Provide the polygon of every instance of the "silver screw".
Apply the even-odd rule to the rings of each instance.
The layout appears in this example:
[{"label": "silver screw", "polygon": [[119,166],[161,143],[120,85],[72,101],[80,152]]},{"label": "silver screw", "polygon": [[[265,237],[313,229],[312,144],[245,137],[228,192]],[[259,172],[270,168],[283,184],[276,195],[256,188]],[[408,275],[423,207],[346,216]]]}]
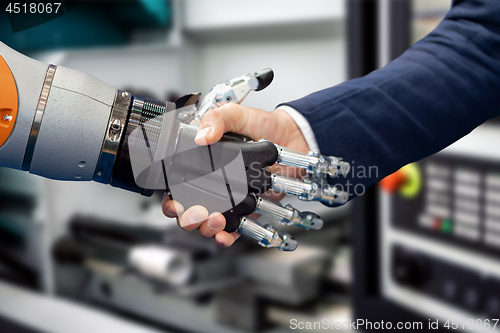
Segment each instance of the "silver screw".
[{"label": "silver screw", "polygon": [[123,97],[127,97],[128,96],[128,92],[121,92],[121,96]]},{"label": "silver screw", "polygon": [[100,171],[98,171],[97,174],[98,176],[102,176],[102,172]]},{"label": "silver screw", "polygon": [[5,114],[3,118],[3,119],[8,121],[12,121],[13,117],[7,114]]},{"label": "silver screw", "polygon": [[115,133],[119,132],[121,128],[121,123],[120,119],[114,119],[111,124],[111,131]]}]

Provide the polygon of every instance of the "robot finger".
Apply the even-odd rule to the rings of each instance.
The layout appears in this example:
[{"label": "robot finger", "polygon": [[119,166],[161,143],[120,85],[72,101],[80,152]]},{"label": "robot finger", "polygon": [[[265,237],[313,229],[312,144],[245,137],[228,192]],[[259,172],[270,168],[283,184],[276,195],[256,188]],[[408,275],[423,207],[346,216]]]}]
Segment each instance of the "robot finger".
[{"label": "robot finger", "polygon": [[262,215],[269,216],[283,225],[298,226],[308,230],[308,229],[319,230],[323,227],[323,222],[319,215],[312,212],[301,212],[289,205],[284,206],[262,197],[258,197],[255,212]]},{"label": "robot finger", "polygon": [[326,183],[320,184],[306,179],[304,180],[299,180],[272,173],[271,176],[271,189],[280,192],[298,196],[300,200],[309,201],[318,201],[330,206],[337,206],[345,204],[348,201],[349,197],[348,193]]},{"label": "robot finger", "polygon": [[214,108],[219,107],[227,103],[241,103],[251,91],[259,91],[267,87],[272,81],[274,77],[273,70],[268,68],[257,72],[252,72],[242,76],[234,78],[223,83],[215,85],[205,97],[204,97],[199,106],[190,116],[185,118],[185,123],[189,124],[193,122],[198,122],[204,114]]},{"label": "robot finger", "polygon": [[341,176],[345,176],[349,173],[350,167],[349,163],[345,162],[340,158],[332,156],[326,156],[313,152],[303,153],[294,151],[283,146],[275,145],[278,152],[278,158],[277,163],[283,165],[295,167],[303,169],[309,174],[313,175],[314,177],[321,178],[327,176],[334,177]]},{"label": "robot finger", "polygon": [[241,234],[246,235],[258,241],[258,244],[267,248],[275,247],[281,251],[293,251],[297,248],[298,244],[297,242],[290,234],[278,231],[269,225],[262,225],[254,220],[247,216],[245,216],[240,219],[240,224],[238,230]]}]

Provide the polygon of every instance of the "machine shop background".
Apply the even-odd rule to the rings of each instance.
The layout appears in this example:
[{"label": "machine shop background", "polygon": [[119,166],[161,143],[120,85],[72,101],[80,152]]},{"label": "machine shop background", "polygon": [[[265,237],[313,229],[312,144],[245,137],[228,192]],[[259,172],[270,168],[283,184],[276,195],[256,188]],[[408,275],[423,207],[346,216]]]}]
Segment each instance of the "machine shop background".
[{"label": "machine shop background", "polygon": [[[335,209],[286,197],[297,209],[315,211],[326,223],[320,232],[274,225],[293,234],[301,244],[294,253],[263,249],[242,237],[229,249],[220,249],[199,234],[181,230],[174,219],[164,217],[161,210],[162,192],[147,197],[95,183],[52,181],[18,171],[0,168],[0,317],[7,325],[20,326],[23,332],[294,332],[291,322],[347,322],[373,312],[373,319],[392,319],[388,313],[377,317],[368,305],[375,300],[404,312],[409,321],[486,319],[500,316],[500,285],[499,238],[485,237],[496,225],[495,218],[469,224],[458,211],[444,212],[431,188],[442,180],[435,177],[436,172],[457,174],[457,170],[466,170],[464,177],[479,177],[484,184],[500,169],[500,159],[491,142],[499,142],[500,130],[494,121],[480,128],[454,146],[414,165],[420,186],[414,196],[401,195],[400,186],[380,186],[343,207]],[[252,71],[271,67],[276,77],[266,90],[250,94],[242,104],[271,111],[278,105],[365,73],[354,50],[362,50],[376,70],[432,30],[442,19],[452,3],[448,0],[291,0],[211,0],[130,0],[122,1],[64,1],[65,14],[49,22],[15,32],[4,12],[0,13],[0,39],[10,47],[37,60],[76,69],[92,75],[118,89],[169,102],[186,93],[199,92],[205,94],[216,84]],[[164,247],[176,255],[188,255],[192,261],[192,279],[180,285],[144,278],[129,269],[123,257],[132,247],[147,244]],[[87,229],[97,227],[106,235],[117,232],[124,241],[117,247],[102,245],[109,240],[80,241]],[[376,49],[370,48],[366,35],[349,30],[358,25],[376,37]],[[433,270],[433,274],[420,281],[413,280],[415,270]],[[468,148],[490,142],[481,157]],[[360,232],[372,235],[376,243],[359,241]],[[403,176],[411,182],[415,174],[405,169]],[[67,254],[69,250],[79,253],[78,261]],[[359,13],[370,9],[371,21]],[[358,225],[373,225],[371,230],[357,229]],[[491,189],[481,185],[481,198]],[[481,200],[477,204],[486,210],[489,202]],[[486,291],[479,286],[485,283],[492,287]],[[319,327],[303,331],[324,331]]]}]

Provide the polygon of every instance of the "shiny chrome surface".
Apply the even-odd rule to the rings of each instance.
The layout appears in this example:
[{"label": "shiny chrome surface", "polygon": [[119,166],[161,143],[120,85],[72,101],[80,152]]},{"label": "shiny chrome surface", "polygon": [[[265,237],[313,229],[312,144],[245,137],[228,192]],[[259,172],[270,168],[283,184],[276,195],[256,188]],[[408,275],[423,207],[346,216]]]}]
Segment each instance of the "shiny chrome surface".
[{"label": "shiny chrome surface", "polygon": [[306,182],[296,179],[289,178],[284,176],[273,173],[271,177],[272,181],[272,189],[280,192],[298,196],[301,200],[313,200],[313,195],[317,192],[318,184],[310,182]]},{"label": "shiny chrome surface", "polygon": [[290,235],[286,233],[280,232],[268,225],[264,226],[248,217],[241,218],[240,226],[238,230],[240,233],[253,238],[258,241],[259,245],[267,248],[274,247],[280,250],[285,251],[293,251],[297,248],[298,244],[296,240]]},{"label": "shiny chrome surface", "polygon": [[35,115],[30,133],[23,162],[22,169],[24,171],[29,171],[38,136],[40,130],[41,124],[45,110],[46,105],[50,91],[57,67],[57,66],[51,64],[48,67],[46,75],[36,110]]},{"label": "shiny chrome surface", "polygon": [[259,214],[268,216],[279,222],[284,224],[288,223],[291,219],[293,215],[293,211],[290,210],[278,204],[266,199],[259,197],[257,200],[257,204],[255,212]]},{"label": "shiny chrome surface", "polygon": [[260,90],[259,75],[262,72],[253,72],[246,75],[234,78],[223,83],[215,85],[210,91],[202,100],[199,106],[195,111],[185,118],[185,123],[190,123],[194,121],[199,121],[205,113],[215,108],[227,103],[241,103],[250,91]]},{"label": "shiny chrome surface", "polygon": [[341,175],[343,176],[347,175],[350,169],[350,164],[337,157],[331,156],[324,156],[314,152],[304,153],[297,152],[281,146],[275,145],[278,151],[278,163],[284,165],[300,168],[306,170],[307,173],[320,177],[327,175],[334,177]]},{"label": "shiny chrome surface", "polygon": [[317,214],[310,212],[301,212],[289,205],[284,207],[269,200],[259,197],[257,201],[256,213],[268,216],[285,225],[301,227],[308,230],[309,229],[318,230],[322,228],[324,223]]},{"label": "shiny chrome surface", "polygon": [[312,199],[331,205],[343,205],[348,201],[349,197],[348,193],[330,185],[322,185],[320,193],[316,194],[316,199]]},{"label": "shiny chrome surface", "polygon": [[300,180],[290,178],[273,173],[271,177],[272,183],[272,189],[280,192],[298,196],[300,200],[309,201],[318,201],[330,205],[341,205],[347,202],[349,197],[348,193],[326,183],[319,184],[306,179]]},{"label": "shiny chrome surface", "polygon": [[93,180],[105,184],[109,183],[116,157],[127,120],[130,105],[132,96],[130,93],[118,90],[113,104],[101,152],[94,175]]}]

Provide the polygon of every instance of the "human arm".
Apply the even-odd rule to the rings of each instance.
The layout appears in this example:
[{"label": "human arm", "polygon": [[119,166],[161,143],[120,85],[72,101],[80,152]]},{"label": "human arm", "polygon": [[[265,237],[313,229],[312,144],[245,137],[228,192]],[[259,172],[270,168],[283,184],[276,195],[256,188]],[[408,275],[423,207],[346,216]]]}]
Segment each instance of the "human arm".
[{"label": "human arm", "polygon": [[[310,95],[299,100],[283,104],[300,112],[307,120],[314,133],[322,154],[341,156],[352,165],[352,171],[345,180],[351,182],[351,187],[344,189],[352,192],[358,184],[364,189],[408,163],[418,160],[439,151],[468,133],[477,126],[500,113],[500,22],[500,3],[486,0],[472,1],[457,1],[444,20],[435,31],[412,47],[400,57],[383,68],[368,75]],[[272,141],[281,139],[286,123],[281,123],[282,111],[263,113],[232,105],[208,113],[202,120],[200,142],[216,142],[225,131],[235,131],[257,139],[263,136]],[[225,247],[235,240],[222,233]],[[248,120],[256,124],[251,126],[247,125]],[[270,131],[268,124],[276,124]],[[303,133],[295,126],[296,133]],[[373,168],[374,174],[366,173]],[[215,231],[216,241],[219,234]],[[168,200],[163,206],[169,206]],[[197,227],[203,228],[203,223]]]},{"label": "human arm", "polygon": [[[321,153],[341,156],[352,165],[351,172],[346,181],[368,188],[406,164],[419,160],[444,148],[467,134],[485,121],[500,114],[500,19],[500,2],[488,0],[455,1],[452,8],[440,25],[432,32],[388,65],[367,75],[315,93],[298,100],[284,104],[300,112],[308,121],[315,134]],[[372,177],[366,171],[373,167]],[[335,140],[330,139],[335,132]]]}]

